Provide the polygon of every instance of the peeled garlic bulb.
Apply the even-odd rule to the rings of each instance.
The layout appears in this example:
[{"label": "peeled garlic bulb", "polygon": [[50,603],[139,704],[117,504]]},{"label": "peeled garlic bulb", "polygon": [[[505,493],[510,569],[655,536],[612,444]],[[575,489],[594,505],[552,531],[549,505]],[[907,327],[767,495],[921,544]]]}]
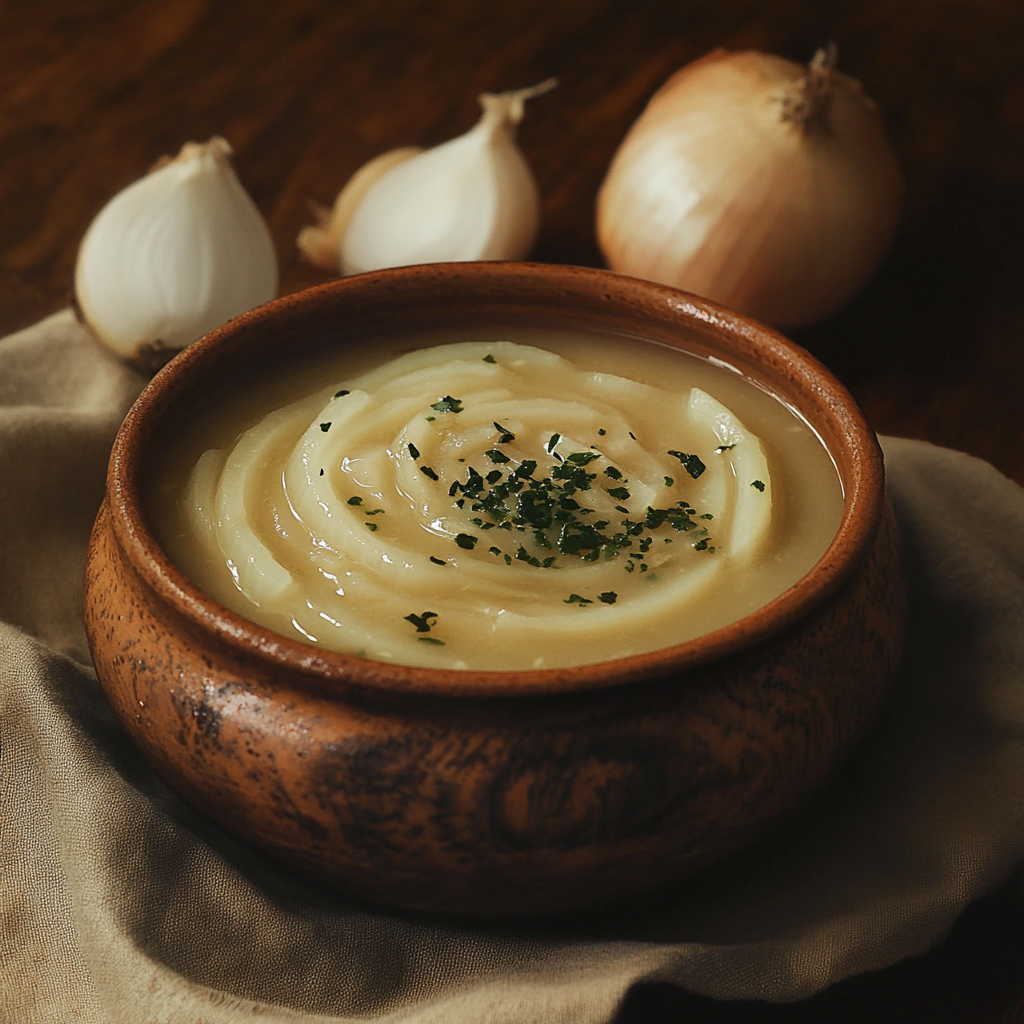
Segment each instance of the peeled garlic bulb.
[{"label": "peeled garlic bulb", "polygon": [[[356,190],[355,178],[335,205],[335,229],[339,238],[338,267],[345,274],[416,263],[523,258],[534,242],[539,224],[539,194],[532,174],[515,141],[516,127],[523,117],[525,101],[554,87],[556,81],[550,80],[535,87],[501,94],[482,94],[479,98],[484,115],[468,133],[434,148],[399,158],[391,166],[369,165],[363,170],[374,177],[349,210],[337,211],[349,189]],[[365,174],[359,188],[367,184]]]},{"label": "peeled garlic bulb", "polygon": [[75,274],[75,295],[81,314],[100,341],[125,358],[151,371],[169,356],[231,318],[275,297],[278,277],[275,249],[263,218],[239,182],[229,161],[230,145],[217,136],[205,144],[187,143],[178,155],[116,195],[96,216],[80,245]]},{"label": "peeled garlic bulb", "polygon": [[680,70],[656,93],[617,151],[598,197],[597,228],[599,242],[611,269],[697,293],[780,328],[798,328],[822,319],[849,301],[877,268],[895,231],[902,191],[901,173],[876,108],[855,81],[833,70],[835,50],[819,51],[809,69],[765,53],[716,51]]},{"label": "peeled garlic bulb", "polygon": [[297,246],[309,262],[330,270],[338,270],[341,241],[354,211],[375,181],[394,166],[422,152],[422,147],[402,147],[384,153],[366,163],[354,174],[339,194],[330,210],[318,206],[313,208],[318,220],[317,226],[307,226],[301,230],[297,239]]}]

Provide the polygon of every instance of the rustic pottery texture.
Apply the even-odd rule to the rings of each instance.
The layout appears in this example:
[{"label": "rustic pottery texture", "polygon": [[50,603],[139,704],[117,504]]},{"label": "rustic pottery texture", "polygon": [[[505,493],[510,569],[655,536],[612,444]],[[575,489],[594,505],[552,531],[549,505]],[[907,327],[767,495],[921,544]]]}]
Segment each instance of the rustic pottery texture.
[{"label": "rustic pottery texture", "polygon": [[[357,895],[408,908],[486,915],[521,915],[579,908],[637,893],[721,859],[790,811],[829,778],[873,719],[899,663],[904,601],[897,526],[885,496],[881,451],[850,396],[814,359],[769,330],[681,292],[598,271],[519,264],[411,267],[348,279],[280,300],[234,320],[186,351],[158,376],[125,421],[112,455],[106,500],[93,533],[86,578],[86,625],[99,678],[122,723],[160,773],[186,799],[238,834]],[[832,451],[847,491],[843,523],[826,556],[796,587],[737,623],[677,647],[596,665],[521,672],[443,671],[381,664],[311,648],[261,629],[212,602],[171,566],[148,530],[143,504],[148,461],[188,406],[215,392],[218,378],[251,367],[265,374],[282,361],[327,345],[358,344],[393,330],[494,323],[567,326],[627,333],[725,359],[800,409]]]}]

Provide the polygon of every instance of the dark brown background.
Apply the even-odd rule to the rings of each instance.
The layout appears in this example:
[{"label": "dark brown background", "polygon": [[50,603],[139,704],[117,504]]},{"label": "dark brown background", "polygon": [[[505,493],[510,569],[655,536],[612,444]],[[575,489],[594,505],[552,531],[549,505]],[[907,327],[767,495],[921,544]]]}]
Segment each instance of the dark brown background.
[{"label": "dark brown background", "polygon": [[[515,3],[455,0],[0,0],[0,335],[66,305],[78,241],[103,202],[184,142],[223,133],[235,148],[238,173],[269,221],[282,267],[282,291],[293,291],[326,278],[297,257],[293,239],[309,218],[308,201],[329,204],[347,177],[367,159],[395,145],[439,143],[464,131],[477,119],[476,93],[521,87],[557,74],[559,90],[531,104],[519,136],[543,195],[543,226],[533,259],[601,266],[593,231],[593,199],[615,147],[654,89],[676,68],[714,47],[763,49],[805,62],[827,39],[838,42],[841,68],[859,79],[880,105],[907,178],[907,204],[897,241],[876,279],[849,309],[797,337],[848,383],[878,431],[922,438],[979,455],[1024,484],[1024,196],[1024,7],[1021,0],[523,0]],[[623,1021],[794,1022],[1024,1022],[1024,907],[1006,890],[970,909],[944,944],[927,957],[842,984],[808,1003],[787,1007],[713,1003],[662,986],[641,990],[630,1000]]]}]

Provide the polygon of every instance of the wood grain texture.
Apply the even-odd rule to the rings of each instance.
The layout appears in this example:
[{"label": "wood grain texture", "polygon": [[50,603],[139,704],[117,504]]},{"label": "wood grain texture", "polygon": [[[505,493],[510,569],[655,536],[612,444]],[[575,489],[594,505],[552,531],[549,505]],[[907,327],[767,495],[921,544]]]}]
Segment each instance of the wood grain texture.
[{"label": "wood grain texture", "polygon": [[[651,93],[674,68],[715,46],[761,48],[803,60],[827,37],[838,41],[842,65],[879,102],[907,176],[907,207],[897,243],[874,282],[851,307],[800,337],[851,387],[879,431],[919,437],[975,453],[1024,483],[1024,416],[1018,404],[1024,381],[1024,141],[1024,6],[1017,0],[748,0],[715,5],[689,0],[522,0],[515,4],[484,4],[476,0],[159,0],[6,0],[0,14],[0,333],[24,326],[66,303],[78,239],[107,198],[184,141],[222,133],[235,145],[239,174],[271,225],[288,292],[324,278],[298,259],[293,243],[313,201],[327,204],[350,173],[370,156],[395,145],[437,143],[466,129],[476,117],[476,92],[523,86],[557,73],[561,89],[533,103],[520,135],[544,196],[544,218],[536,259],[599,266],[592,225],[594,195],[614,148]],[[1004,897],[972,909],[945,945],[923,961],[854,982],[796,1009],[689,1002],[673,991],[627,1007],[623,1020],[791,1021],[902,1020],[1004,1022],[1024,1020],[1024,936],[1019,916]]]}]

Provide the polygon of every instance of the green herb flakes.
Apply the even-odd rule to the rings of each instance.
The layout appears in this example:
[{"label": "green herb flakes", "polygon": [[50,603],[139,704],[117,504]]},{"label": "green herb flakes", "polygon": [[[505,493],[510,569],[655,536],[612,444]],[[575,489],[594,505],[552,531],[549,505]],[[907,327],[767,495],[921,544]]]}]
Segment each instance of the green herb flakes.
[{"label": "green herb flakes", "polygon": [[430,631],[433,625],[436,625],[436,621],[432,623],[428,620],[438,618],[438,613],[431,611],[425,611],[419,615],[413,613],[403,617],[404,621],[408,621],[415,626],[418,633],[426,633]]},{"label": "green herb flakes", "polygon": [[765,492],[765,486],[764,482],[758,479],[751,482],[751,486],[755,488],[760,492]]},{"label": "green herb flakes", "polygon": [[[558,568],[558,556],[574,556],[585,563],[620,558],[625,572],[649,572],[645,556],[657,539],[671,543],[671,538],[653,536],[661,527],[694,535],[689,540],[698,542],[697,550],[713,551],[707,532],[696,518],[696,509],[683,499],[670,508],[649,507],[638,517],[623,503],[632,497],[622,470],[606,465],[603,474],[615,485],[600,491],[616,501],[615,511],[623,517],[616,526],[594,514],[596,510],[580,503],[581,496],[594,488],[599,473],[587,471],[591,464],[606,457],[595,448],[561,456],[554,450],[564,437],[556,431],[542,447],[554,461],[543,476],[536,461],[525,459],[519,462],[497,447],[484,451],[486,458],[498,466],[483,474],[468,464],[465,479],[452,481],[446,491],[458,509],[468,508],[472,515],[469,521],[481,532],[496,529],[525,534],[512,556],[497,546],[488,547],[489,552],[509,565],[515,560],[539,568]],[[697,457],[681,452],[671,452],[691,474],[705,468]],[[462,533],[454,538],[458,547],[473,551],[480,536]],[[492,424],[501,441],[515,436],[496,420]],[[667,487],[675,483],[671,477],[664,478]],[[601,601],[613,604],[613,596]]]},{"label": "green herb flakes", "polygon": [[435,403],[431,404],[431,408],[440,413],[451,413],[456,414],[463,411],[463,405],[460,399],[448,395]]},{"label": "green herb flakes", "polygon": [[335,393],[334,397],[335,399],[346,396],[351,393],[349,390],[342,389]]},{"label": "green herb flakes", "polygon": [[361,505],[363,501],[363,498],[359,496],[355,496],[347,499],[347,504],[355,506]]},{"label": "green herb flakes", "polygon": [[605,428],[598,428],[597,432],[599,436],[604,436],[608,433],[607,432]]},{"label": "green herb flakes", "polygon": [[436,638],[427,636],[418,636],[416,641],[438,646],[444,646],[445,642]]},{"label": "green herb flakes", "polygon": [[733,449],[737,446],[735,444],[719,445],[715,450],[715,454],[720,454]]},{"label": "green herb flakes", "polygon": [[680,462],[685,470],[693,479],[697,479],[703,474],[706,469],[705,464],[701,461],[697,455],[674,450],[669,450],[667,454],[677,458]]},{"label": "green herb flakes", "polygon": [[370,522],[365,522],[364,525],[372,532],[376,532],[378,529],[378,524]]},{"label": "green herb flakes", "polygon": [[323,422],[319,424],[321,431],[326,433],[330,428],[332,424],[331,420],[326,422]]},{"label": "green herb flakes", "polygon": [[414,444],[410,442],[407,446],[410,455],[414,460],[418,460],[420,457],[420,452]]},{"label": "green herb flakes", "polygon": [[419,466],[420,472],[433,481],[438,481],[439,477],[435,470],[428,466]]},{"label": "green herb flakes", "polygon": [[448,564],[446,560],[437,558],[433,556],[429,556],[429,560],[433,563],[439,565],[444,566]]},{"label": "green herb flakes", "polygon": [[609,604],[614,604],[617,599],[617,593],[613,591],[610,591],[599,594],[599,599],[602,603]]},{"label": "green herb flakes", "polygon": [[564,603],[571,604],[576,604],[582,606],[592,604],[593,601],[575,593],[571,593],[568,599],[564,599]]},{"label": "green herb flakes", "polygon": [[482,359],[482,361],[492,364],[496,364],[496,359],[490,354],[486,354]]},{"label": "green herb flakes", "polygon": [[573,465],[580,466],[585,466],[596,460],[603,456],[598,452],[594,452],[588,451],[586,452],[578,452],[570,454],[565,461]]}]

